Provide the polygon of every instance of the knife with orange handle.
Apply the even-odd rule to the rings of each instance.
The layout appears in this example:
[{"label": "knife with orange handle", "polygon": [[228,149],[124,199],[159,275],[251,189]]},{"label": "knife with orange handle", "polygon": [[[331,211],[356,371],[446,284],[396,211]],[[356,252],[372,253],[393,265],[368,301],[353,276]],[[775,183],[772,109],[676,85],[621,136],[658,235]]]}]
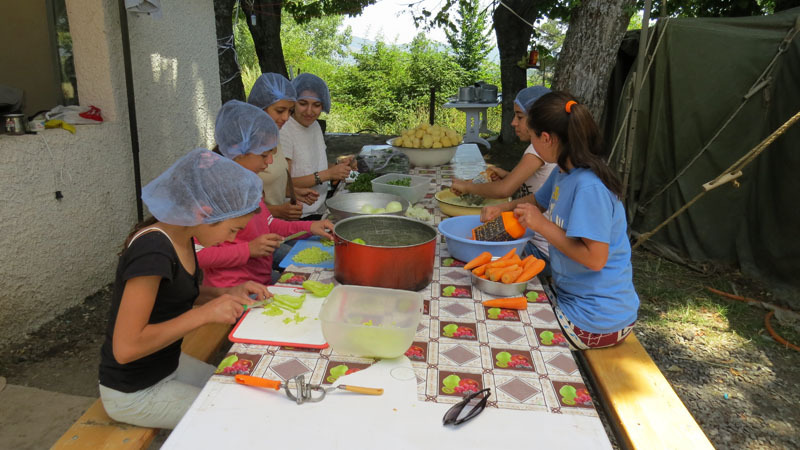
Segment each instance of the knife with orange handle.
[{"label": "knife with orange handle", "polygon": [[[238,374],[234,376],[237,383],[251,386],[277,390],[286,385],[280,381],[246,375]],[[381,388],[376,388],[347,385],[342,385],[327,387],[323,387],[319,385],[309,385],[309,387],[315,390],[322,390],[326,392],[330,392],[336,389],[340,389],[351,392],[369,395],[382,395],[385,389]]]}]

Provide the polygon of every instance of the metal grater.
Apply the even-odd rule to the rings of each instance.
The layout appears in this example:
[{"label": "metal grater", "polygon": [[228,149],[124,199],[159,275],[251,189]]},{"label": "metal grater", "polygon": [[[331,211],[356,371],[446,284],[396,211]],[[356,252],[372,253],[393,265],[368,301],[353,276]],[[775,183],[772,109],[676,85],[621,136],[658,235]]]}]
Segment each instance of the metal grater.
[{"label": "metal grater", "polygon": [[[479,205],[484,204],[485,198],[479,195],[475,194],[463,194],[458,198],[462,201],[470,205]],[[478,184],[485,183],[491,181],[487,175],[486,171],[483,171],[476,176],[472,181],[473,184]]]}]

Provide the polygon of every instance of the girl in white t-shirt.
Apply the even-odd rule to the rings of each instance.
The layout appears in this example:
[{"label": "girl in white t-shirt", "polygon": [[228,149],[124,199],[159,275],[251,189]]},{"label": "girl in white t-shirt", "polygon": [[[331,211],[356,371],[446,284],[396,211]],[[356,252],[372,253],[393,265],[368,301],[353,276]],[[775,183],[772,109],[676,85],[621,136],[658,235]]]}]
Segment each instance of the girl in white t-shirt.
[{"label": "girl in white t-shirt", "polygon": [[[488,198],[503,198],[512,197],[516,199],[536,192],[547,179],[556,164],[545,162],[532,145],[529,145],[520,160],[511,172],[495,167],[487,169],[492,181],[487,183],[475,183],[471,181],[454,179],[450,189],[455,195],[473,194]],[[514,102],[515,116],[511,124],[521,141],[530,141],[530,134],[527,125],[527,113],[538,98],[551,91],[543,86],[533,86],[521,90],[517,95]],[[549,252],[547,241],[537,234],[531,239],[536,248],[546,256]]]},{"label": "girl in white t-shirt", "polygon": [[345,163],[329,166],[326,154],[326,147],[321,128],[317,120],[322,112],[329,113],[331,103],[328,88],[322,79],[312,74],[304,73],[292,80],[297,96],[293,114],[280,130],[280,144],[288,164],[292,178],[295,187],[316,189],[320,196],[312,205],[303,205],[302,218],[308,219],[312,216],[321,215],[325,209],[324,203],[329,187],[328,181],[341,181],[350,174],[350,165]]}]

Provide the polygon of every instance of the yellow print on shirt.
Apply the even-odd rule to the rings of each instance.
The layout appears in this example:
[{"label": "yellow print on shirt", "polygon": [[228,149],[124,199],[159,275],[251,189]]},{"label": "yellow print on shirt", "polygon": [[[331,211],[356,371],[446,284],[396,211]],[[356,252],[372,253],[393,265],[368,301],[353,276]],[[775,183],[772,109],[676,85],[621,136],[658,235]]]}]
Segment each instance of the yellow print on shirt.
[{"label": "yellow print on shirt", "polygon": [[557,184],[554,189],[551,197],[551,201],[548,210],[548,218],[556,225],[563,230],[564,228],[564,219],[554,214],[555,206],[558,200],[559,194],[559,187]]}]

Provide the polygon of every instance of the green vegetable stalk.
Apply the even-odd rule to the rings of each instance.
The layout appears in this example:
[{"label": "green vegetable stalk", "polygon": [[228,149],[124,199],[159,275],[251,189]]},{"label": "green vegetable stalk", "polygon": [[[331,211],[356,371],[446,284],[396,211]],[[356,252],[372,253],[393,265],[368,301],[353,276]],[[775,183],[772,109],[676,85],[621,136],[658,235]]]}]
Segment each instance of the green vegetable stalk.
[{"label": "green vegetable stalk", "polygon": [[311,292],[314,296],[321,297],[327,297],[333,289],[334,285],[333,283],[322,283],[318,281],[308,280],[302,283],[302,287],[306,290]]},{"label": "green vegetable stalk", "polygon": [[276,294],[272,296],[274,304],[275,303],[279,306],[284,306],[296,310],[300,308],[303,304],[305,300],[305,294],[298,296],[294,296],[287,294]]}]

